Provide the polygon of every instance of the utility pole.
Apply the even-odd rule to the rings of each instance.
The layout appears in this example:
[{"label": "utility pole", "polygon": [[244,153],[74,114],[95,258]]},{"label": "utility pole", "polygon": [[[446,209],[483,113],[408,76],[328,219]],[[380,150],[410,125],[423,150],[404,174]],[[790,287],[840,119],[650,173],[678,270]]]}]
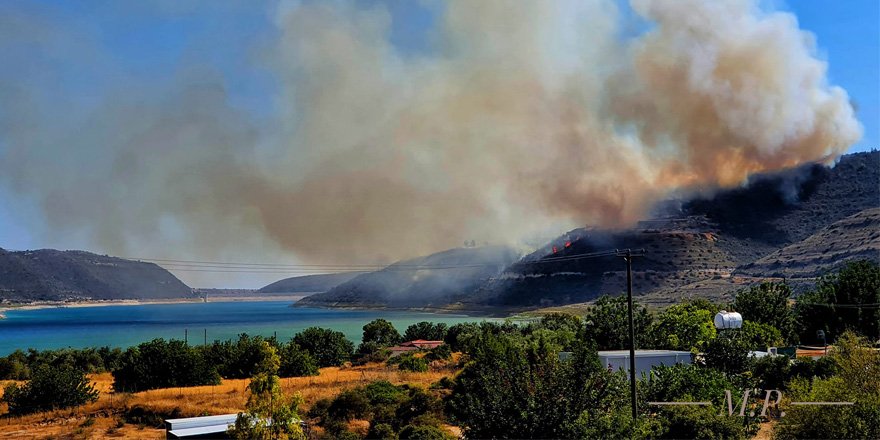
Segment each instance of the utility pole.
[{"label": "utility pole", "polygon": [[634,313],[632,289],[633,284],[632,277],[632,261],[633,257],[645,255],[643,250],[638,250],[634,252],[630,249],[622,250],[618,250],[616,254],[624,258],[627,266],[627,290],[628,310],[629,332],[630,351],[629,356],[629,364],[631,395],[631,405],[633,421],[637,421],[637,392],[636,375],[635,346]]}]

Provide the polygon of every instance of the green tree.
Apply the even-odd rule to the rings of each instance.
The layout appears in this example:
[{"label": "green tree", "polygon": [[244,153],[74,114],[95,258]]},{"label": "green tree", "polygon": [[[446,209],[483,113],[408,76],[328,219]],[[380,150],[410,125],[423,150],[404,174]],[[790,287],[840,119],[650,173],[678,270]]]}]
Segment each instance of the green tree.
[{"label": "green tree", "polygon": [[26,380],[30,374],[27,358],[23,351],[18,350],[0,359],[0,379],[5,380]]},{"label": "green tree", "polygon": [[291,439],[305,439],[298,414],[298,408],[302,401],[301,397],[297,396],[290,398],[284,395],[281,389],[277,373],[281,365],[281,361],[274,346],[270,345],[267,341],[261,341],[259,350],[265,353],[258,365],[248,387],[249,394],[245,412],[239,414],[234,425],[228,430],[231,437],[237,439],[256,439],[260,440]]},{"label": "green tree", "polygon": [[738,337],[743,339],[751,350],[756,350],[765,351],[770,347],[781,345],[784,341],[781,332],[777,329],[769,324],[759,323],[747,320],[744,320],[741,329],[738,330],[739,334]]},{"label": "green tree", "polygon": [[[589,310],[584,319],[588,337],[595,342],[599,350],[629,349],[629,335],[628,304],[625,296],[609,296],[605,295],[599,298]],[[642,305],[634,304],[634,327],[637,347],[645,347],[650,346],[650,337],[648,333],[652,320],[647,310]]]},{"label": "green tree", "polygon": [[423,321],[418,323],[410,325],[406,330],[403,339],[409,341],[420,339],[427,340],[444,340],[447,332],[447,325],[444,323],[434,323]]},{"label": "green tree", "polygon": [[218,373],[225,378],[241,379],[253,377],[261,367],[269,354],[265,349],[267,340],[260,336],[251,336],[242,332],[236,341],[216,342],[204,349],[206,358],[210,360],[213,364],[218,366]]},{"label": "green tree", "polygon": [[816,290],[805,293],[798,298],[795,307],[795,311],[801,330],[801,340],[813,342],[817,341],[816,330],[824,330],[829,341],[833,341],[848,329],[875,340],[880,338],[880,296],[880,265],[869,261],[856,261],[848,264],[836,274],[825,275],[817,284]]},{"label": "green tree", "polygon": [[472,339],[476,338],[480,333],[480,325],[473,322],[453,324],[448,330],[446,335],[444,338],[445,343],[454,351],[464,351]]},{"label": "green tree", "polygon": [[253,377],[248,387],[250,393],[245,412],[239,413],[234,425],[228,431],[232,438],[244,440],[256,439],[261,440],[292,439],[305,439],[298,414],[298,408],[302,401],[298,395],[291,398],[284,396],[280,388],[278,376],[261,373]]},{"label": "green tree", "polygon": [[787,284],[779,283],[764,282],[758,285],[737,292],[732,306],[733,310],[742,314],[744,320],[771,326],[778,329],[785,341],[796,343],[797,336],[796,331],[796,321],[794,313],[789,301],[792,295],[792,290]]},{"label": "green tree", "polygon": [[489,334],[485,335],[462,372],[457,376],[447,403],[450,414],[463,426],[465,435],[470,438],[570,438],[577,432],[587,432],[593,425],[585,426],[575,422],[580,418],[589,421],[595,420],[607,412],[620,410],[619,396],[625,396],[625,380],[601,367],[594,348],[584,343],[575,348],[573,359],[562,361],[554,348],[540,340],[529,343],[516,334]]},{"label": "green tree", "polygon": [[705,350],[704,357],[706,366],[712,368],[730,375],[739,375],[749,370],[750,366],[750,352],[748,342],[739,337],[735,337],[731,335],[716,337],[708,342]]},{"label": "green tree", "polygon": [[35,368],[29,381],[22,386],[13,383],[5,387],[2,401],[7,402],[9,414],[21,414],[79,406],[97,400],[98,392],[88,380],[85,373],[69,365],[54,367],[47,365],[42,365]]},{"label": "green tree", "polygon": [[716,332],[713,321],[714,315],[711,311],[692,303],[681,303],[669,307],[657,316],[651,328],[651,335],[658,348],[677,350],[698,351],[704,348],[708,342],[715,338]]},{"label": "green tree", "polygon": [[346,362],[351,358],[354,348],[353,343],[347,339],[342,332],[316,327],[310,327],[299,333],[294,336],[293,341],[314,357],[320,367],[340,366]]},{"label": "green tree", "polygon": [[577,333],[583,328],[583,321],[580,317],[567,313],[554,312],[543,315],[538,325],[542,328],[554,331],[558,331],[562,330]]},{"label": "green tree", "polygon": [[836,349],[829,355],[834,359],[839,374],[827,378],[815,377],[811,379],[796,378],[789,383],[788,397],[793,401],[818,401],[835,402],[845,401],[854,402],[853,406],[816,406],[808,405],[792,406],[786,409],[786,416],[780,419],[773,435],[780,439],[813,438],[880,438],[880,379],[880,352],[876,351],[866,339],[851,332],[846,332],[838,338]]},{"label": "green tree", "polygon": [[216,384],[220,383],[220,377],[215,368],[207,363],[201,352],[191,347],[179,340],[172,340],[166,341],[160,338],[128,349],[123,353],[119,361],[119,368],[113,371],[114,383],[113,387],[116,391],[129,392],[135,392],[151,389]]},{"label": "green tree", "polygon": [[291,341],[287,344],[284,344],[281,349],[279,375],[282,377],[291,377],[314,376],[319,374],[316,360],[305,350],[300,347],[296,342]]},{"label": "green tree", "polygon": [[363,326],[363,331],[362,344],[370,343],[374,343],[381,347],[391,346],[401,342],[401,335],[389,321],[380,318],[372,321]]}]

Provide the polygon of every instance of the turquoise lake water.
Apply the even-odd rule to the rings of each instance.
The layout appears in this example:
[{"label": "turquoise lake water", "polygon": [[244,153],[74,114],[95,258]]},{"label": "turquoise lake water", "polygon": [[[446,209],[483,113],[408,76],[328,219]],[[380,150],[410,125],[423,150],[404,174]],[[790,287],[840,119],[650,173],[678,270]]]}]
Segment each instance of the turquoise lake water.
[{"label": "turquoise lake water", "polygon": [[107,346],[123,348],[156,338],[168,338],[184,339],[185,331],[191,344],[203,344],[206,329],[208,342],[234,338],[241,333],[268,336],[276,334],[281,341],[287,341],[296,333],[308,327],[317,326],[341,331],[356,344],[360,342],[363,325],[376,318],[388,319],[402,335],[408,325],[421,321],[443,322],[450,325],[461,322],[478,322],[486,319],[456,315],[393,311],[348,310],[290,307],[292,301],[263,301],[259,302],[229,302],[133,305],[65,308],[51,308],[32,310],[11,310],[4,312],[6,319],[0,319],[0,356],[4,356],[17,349],[35,348],[40,350],[70,347],[77,348]]}]

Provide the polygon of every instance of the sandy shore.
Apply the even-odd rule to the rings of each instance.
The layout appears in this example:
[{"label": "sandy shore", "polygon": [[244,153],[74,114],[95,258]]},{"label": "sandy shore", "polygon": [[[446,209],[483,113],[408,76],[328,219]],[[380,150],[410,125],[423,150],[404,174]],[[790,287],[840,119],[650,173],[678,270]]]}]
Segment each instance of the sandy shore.
[{"label": "sandy shore", "polygon": [[[0,319],[2,319],[4,312],[11,310],[30,310],[52,308],[73,308],[129,305],[131,306],[153,304],[166,304],[199,303],[206,302],[200,298],[172,298],[170,299],[142,300],[109,300],[75,301],[68,302],[56,301],[37,302],[31,303],[0,306]],[[234,302],[257,301],[297,301],[307,295],[287,295],[285,296],[221,296],[209,297],[208,302]]]}]

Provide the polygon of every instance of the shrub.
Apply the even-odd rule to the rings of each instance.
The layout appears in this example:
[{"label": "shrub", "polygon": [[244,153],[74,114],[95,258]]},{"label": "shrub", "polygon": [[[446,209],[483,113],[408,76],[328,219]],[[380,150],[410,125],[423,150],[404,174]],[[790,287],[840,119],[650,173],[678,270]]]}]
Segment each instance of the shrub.
[{"label": "shrub", "polygon": [[370,410],[370,404],[369,399],[362,389],[351,389],[342,392],[334,398],[328,408],[327,414],[330,419],[348,421],[356,418],[361,419],[366,418]]},{"label": "shrub", "polygon": [[831,354],[836,364],[837,375],[828,378],[796,379],[789,384],[789,395],[792,401],[849,401],[855,404],[851,406],[839,406],[835,407],[806,405],[794,406],[786,410],[786,416],[780,420],[774,433],[776,437],[781,439],[800,438],[880,438],[880,383],[877,379],[880,375],[880,352],[873,350],[868,341],[850,332],[845,332],[837,341],[837,349]]},{"label": "shrub", "polygon": [[426,353],[425,358],[428,361],[445,361],[451,359],[452,355],[451,349],[448,345],[444,344],[432,349]]},{"label": "shrub", "polygon": [[342,332],[316,327],[310,327],[294,336],[293,341],[310,354],[317,362],[319,367],[341,366],[351,358],[354,348],[353,343],[347,339]]},{"label": "shrub", "polygon": [[699,365],[677,364],[672,366],[659,366],[654,368],[649,376],[641,381],[642,390],[641,392],[647,401],[659,401],[668,402],[692,400],[709,401],[719,404],[724,400],[725,390],[735,389],[730,380],[717,370],[698,366]]},{"label": "shrub", "polygon": [[741,439],[746,438],[746,432],[744,428],[742,419],[738,417],[730,417],[725,413],[720,413],[712,407],[698,406],[663,407],[658,413],[657,418],[662,426],[659,438],[668,439],[703,439],[707,438],[730,439]]},{"label": "shrub", "polygon": [[455,438],[439,426],[427,425],[420,425],[416,426],[412,425],[407,425],[401,430],[399,435],[401,439],[420,440],[450,440]]},{"label": "shrub", "polygon": [[96,401],[98,397],[98,392],[88,380],[84,373],[68,365],[57,367],[44,365],[36,368],[33,372],[31,379],[24,385],[20,387],[15,384],[8,385],[4,390],[2,400],[8,404],[8,410],[10,414],[23,414],[35,412],[73,407]]},{"label": "shrub", "polygon": [[827,378],[834,375],[837,369],[836,362],[832,357],[827,356],[815,360],[811,358],[798,358],[792,363],[791,370],[792,376],[807,379],[811,381],[814,377]]},{"label": "shrub", "polygon": [[411,354],[406,354],[401,356],[398,364],[398,368],[403,371],[420,372],[424,372],[428,371],[428,364],[426,360],[421,357],[417,357]]},{"label": "shrub", "polygon": [[389,424],[385,423],[371,423],[370,428],[366,437],[367,439],[371,439],[394,440],[398,439],[397,433],[394,430]]},{"label": "shrub", "polygon": [[757,382],[757,388],[765,390],[773,389],[782,390],[786,389],[786,384],[792,377],[791,361],[785,356],[766,356],[755,360],[752,367],[753,376]]}]

